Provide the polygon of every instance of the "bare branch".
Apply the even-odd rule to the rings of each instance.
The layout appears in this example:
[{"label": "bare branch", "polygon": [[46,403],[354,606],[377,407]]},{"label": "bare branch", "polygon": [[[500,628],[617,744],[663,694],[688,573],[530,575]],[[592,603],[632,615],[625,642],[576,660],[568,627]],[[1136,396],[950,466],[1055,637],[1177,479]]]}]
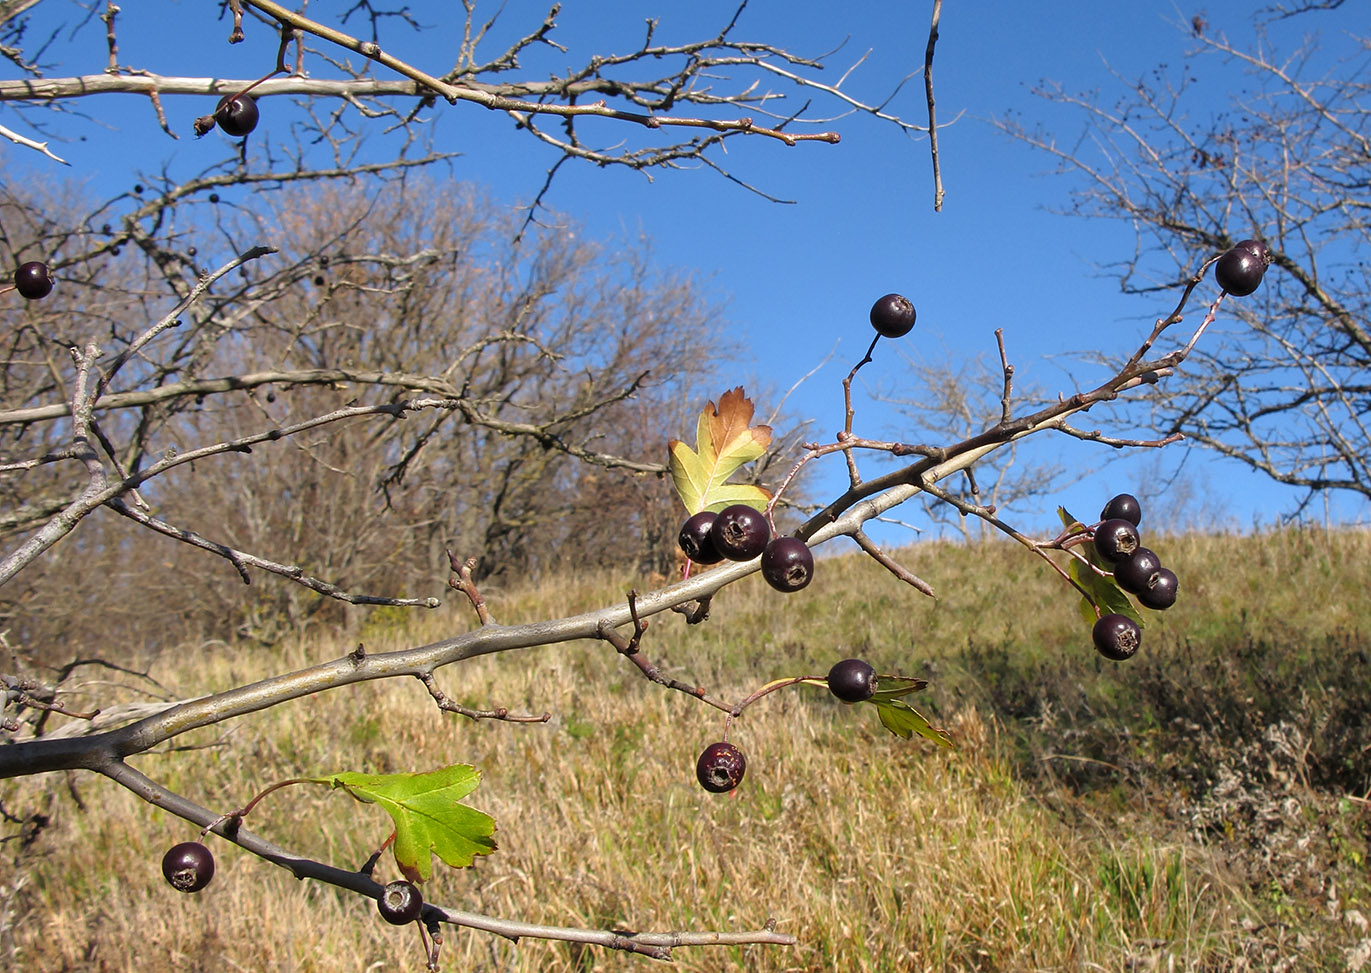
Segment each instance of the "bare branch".
[{"label": "bare branch", "polygon": [[939,26],[942,4],[942,0],[934,0],[923,70],[924,76],[928,116],[928,131],[930,143],[930,152],[934,181],[934,211],[940,213],[945,195],[942,180],[937,138],[938,134],[935,111],[932,69],[935,47],[939,37]]}]

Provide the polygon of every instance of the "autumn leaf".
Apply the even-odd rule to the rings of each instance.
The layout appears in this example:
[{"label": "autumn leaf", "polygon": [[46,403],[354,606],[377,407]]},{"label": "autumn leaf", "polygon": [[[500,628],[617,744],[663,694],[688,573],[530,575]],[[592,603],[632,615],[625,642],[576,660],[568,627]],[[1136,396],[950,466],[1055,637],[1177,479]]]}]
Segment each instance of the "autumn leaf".
[{"label": "autumn leaf", "polygon": [[459,802],[479,785],[480,773],[471,765],[452,765],[432,772],[378,775],[344,772],[317,780],[345,790],[360,802],[378,804],[391,816],[395,827],[393,851],[397,865],[410,881],[422,881],[431,875],[433,853],[451,867],[466,867],[473,863],[475,856],[488,854],[496,850],[494,820],[482,812]]},{"label": "autumn leaf", "polygon": [[700,415],[697,425],[697,442],[694,450],[680,440],[669,440],[669,465],[674,485],[689,515],[708,510],[718,511],[731,504],[745,503],[762,510],[770,499],[770,493],[753,484],[731,484],[726,481],[741,466],[762,456],[771,442],[772,428],[764,424],[752,425],[755,407],[740,385],[720,396],[717,407],[711,400]]}]

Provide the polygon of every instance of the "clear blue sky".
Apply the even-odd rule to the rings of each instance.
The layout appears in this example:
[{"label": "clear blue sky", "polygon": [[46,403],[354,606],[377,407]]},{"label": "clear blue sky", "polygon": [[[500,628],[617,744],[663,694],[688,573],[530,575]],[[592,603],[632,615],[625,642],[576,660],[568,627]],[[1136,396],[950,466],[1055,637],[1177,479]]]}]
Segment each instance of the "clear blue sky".
[{"label": "clear blue sky", "polygon": [[[874,298],[891,290],[906,293],[918,306],[919,324],[901,350],[924,359],[995,358],[994,329],[1001,326],[1021,381],[1068,393],[1104,376],[1069,353],[1131,350],[1167,302],[1125,297],[1099,266],[1130,256],[1134,240],[1127,226],[1059,216],[1071,184],[1048,173],[1052,162],[997,133],[986,120],[1013,110],[1072,141],[1081,120],[1030,95],[1028,85],[1047,78],[1079,91],[1111,88],[1162,63],[1178,65],[1189,43],[1180,23],[1197,11],[1163,2],[1105,3],[1081,0],[1043,4],[948,0],[934,69],[940,122],[946,204],[934,214],[927,144],[863,116],[839,120],[842,144],[787,147],[766,139],[733,139],[726,162],[735,173],[795,205],[769,203],[708,171],[663,172],[650,183],[640,173],[565,165],[548,202],[583,222],[595,237],[624,232],[649,236],[660,261],[696,270],[728,304],[729,318],[751,353],[719,389],[741,382],[783,390],[836,349],[834,357],[790,399],[789,412],[816,419],[815,435],[829,436],[841,425],[841,379],[871,339],[865,312]],[[1075,470],[1052,500],[1014,512],[1010,519],[1029,530],[1049,529],[1055,501],[1089,516],[1114,492],[1150,493],[1147,483],[1182,465],[1187,488],[1170,493],[1171,519],[1154,504],[1155,519],[1251,527],[1292,509],[1300,494],[1180,446],[1132,457],[1061,440],[1048,443],[1048,455]],[[846,43],[828,62],[834,77],[869,50],[871,54],[846,82],[848,91],[880,101],[903,76],[921,69],[931,3],[753,0],[734,34],[813,56]],[[128,187],[139,170],[192,172],[222,156],[223,147],[188,137],[189,121],[203,110],[186,99],[168,99],[167,110],[187,136],[175,143],[161,134],[144,99],[120,96],[79,106],[99,120],[57,119],[53,129],[83,140],[55,147],[100,193]],[[275,41],[258,27],[243,45],[229,47],[205,0],[145,0],[122,5],[120,60],[161,73],[253,78],[274,55]],[[438,107],[438,147],[462,151],[452,173],[482,183],[511,204],[532,197],[556,156],[513,130],[508,119],[477,107]],[[661,42],[693,39],[718,29],[734,4],[567,1],[555,36],[571,50],[547,62],[558,66],[637,44],[646,16],[659,17]],[[97,71],[105,60],[103,26],[93,21],[72,39],[63,33],[51,51],[65,63],[49,75]],[[438,30],[407,36],[397,29],[387,49],[440,73],[450,64],[451,33]],[[1211,25],[1238,40],[1250,36],[1252,3],[1206,1],[1202,8]],[[544,6],[510,0],[487,51],[542,20]],[[874,437],[903,438],[890,410],[861,399],[856,429]],[[861,374],[897,394],[908,372],[889,347]],[[32,153],[0,142],[5,172],[58,173]],[[1299,30],[1319,29],[1328,35],[1361,28],[1350,11],[1300,19]],[[924,113],[922,83],[915,77],[890,108],[917,121]],[[448,2],[410,2],[421,23],[449,22]],[[830,494],[843,486],[842,462],[834,457],[813,487]],[[1366,521],[1366,504],[1334,497],[1334,518]],[[284,98],[264,110],[264,126],[283,125]],[[75,3],[50,0],[40,8],[72,19]],[[329,67],[315,62],[310,73],[327,78]]]}]

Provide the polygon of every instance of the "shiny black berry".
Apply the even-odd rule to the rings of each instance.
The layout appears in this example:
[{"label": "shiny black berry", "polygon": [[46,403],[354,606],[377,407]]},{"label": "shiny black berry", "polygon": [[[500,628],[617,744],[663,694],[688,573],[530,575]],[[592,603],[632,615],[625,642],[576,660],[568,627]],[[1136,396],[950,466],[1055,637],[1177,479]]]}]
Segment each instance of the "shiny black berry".
[{"label": "shiny black berry", "polygon": [[[1223,254],[1215,264],[1215,281],[1228,293],[1238,297],[1247,296],[1254,292],[1260,285],[1270,257],[1263,244],[1261,254],[1255,253],[1247,246],[1239,245]],[[1243,241],[1249,245],[1257,241]]]},{"label": "shiny black berry", "polygon": [[1139,626],[1130,618],[1122,614],[1113,613],[1102,616],[1092,628],[1092,640],[1097,651],[1106,658],[1116,661],[1124,661],[1136,653],[1141,641],[1141,632]]},{"label": "shiny black berry", "polygon": [[1146,607],[1156,610],[1164,610],[1172,606],[1176,601],[1178,590],[1177,576],[1170,569],[1162,568],[1151,579],[1148,587],[1144,590],[1137,593],[1138,600]]},{"label": "shiny black berry", "polygon": [[748,561],[762,553],[771,537],[769,525],[764,514],[755,508],[745,504],[736,504],[725,508],[717,516],[710,536],[716,550],[726,558],[736,561]]},{"label": "shiny black berry", "polygon": [[827,677],[828,686],[833,695],[844,702],[855,703],[870,699],[876,691],[878,681],[873,667],[862,659],[850,658],[836,663],[830,670]]},{"label": "shiny black berry", "polygon": [[761,561],[761,573],[770,586],[781,592],[796,592],[807,586],[812,579],[814,562],[812,553],[806,542],[794,537],[780,537],[771,541],[763,551]]},{"label": "shiny black berry", "polygon": [[47,296],[53,290],[53,282],[46,263],[31,261],[20,265],[14,272],[13,279],[15,288],[21,296],[28,300],[37,300]]},{"label": "shiny black berry", "polygon": [[1139,501],[1133,496],[1129,494],[1120,494],[1109,500],[1101,511],[1100,520],[1121,519],[1128,521],[1136,527],[1140,525],[1142,513]]},{"label": "shiny black berry", "polygon": [[215,863],[211,851],[201,842],[183,842],[175,845],[164,854],[161,865],[164,878],[178,891],[189,893],[196,892],[208,885],[215,873]]},{"label": "shiny black berry", "polygon": [[1264,241],[1256,239],[1247,239],[1236,244],[1234,247],[1247,250],[1268,266],[1271,264],[1271,257],[1269,249]]},{"label": "shiny black berry", "polygon": [[889,338],[899,338],[906,334],[913,328],[916,318],[916,311],[911,301],[903,295],[892,293],[881,297],[872,306],[869,316],[871,324],[880,335]]},{"label": "shiny black berry", "polygon": [[421,893],[413,883],[406,881],[396,881],[387,885],[377,900],[378,912],[388,923],[402,925],[415,921],[419,916],[424,905]]},{"label": "shiny black berry", "polygon": [[243,94],[236,97],[224,96],[219,102],[213,117],[225,134],[234,137],[244,137],[256,128],[259,120],[259,111],[255,101],[251,95]]},{"label": "shiny black berry", "polygon": [[713,564],[723,560],[723,556],[714,545],[711,534],[717,516],[714,512],[702,511],[689,518],[682,527],[678,536],[679,546],[690,560],[703,565]]},{"label": "shiny black berry", "polygon": [[1138,547],[1125,559],[1117,564],[1114,569],[1114,577],[1120,588],[1132,594],[1139,595],[1153,586],[1162,566],[1159,558],[1150,548]]},{"label": "shiny black berry", "polygon": [[1103,521],[1094,531],[1094,545],[1101,557],[1112,563],[1118,563],[1129,557],[1139,546],[1140,538],[1137,527],[1129,521],[1122,518],[1116,518]]},{"label": "shiny black berry", "polygon": [[697,778],[702,787],[713,793],[721,793],[733,790],[739,785],[745,773],[746,761],[741,751],[731,743],[721,741],[710,744],[701,754],[697,762]]}]

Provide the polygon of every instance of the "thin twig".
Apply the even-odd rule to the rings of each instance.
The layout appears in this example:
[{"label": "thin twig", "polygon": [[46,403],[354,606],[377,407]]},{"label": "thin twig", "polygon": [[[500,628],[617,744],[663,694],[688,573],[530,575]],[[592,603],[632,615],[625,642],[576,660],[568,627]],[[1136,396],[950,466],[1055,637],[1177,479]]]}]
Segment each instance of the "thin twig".
[{"label": "thin twig", "polygon": [[931,21],[926,48],[923,72],[926,93],[931,160],[935,191],[934,196],[934,209],[936,213],[941,211],[945,194],[941,175],[932,70],[935,47],[939,37],[939,28],[942,0],[934,0]]},{"label": "thin twig", "polygon": [[480,710],[468,708],[451,699],[438,685],[432,673],[421,673],[419,677],[441,711],[456,713],[476,721],[485,719],[515,723],[545,723],[551,719],[551,714],[546,712],[540,715],[524,714],[512,714],[507,707]]},{"label": "thin twig", "polygon": [[848,534],[863,551],[875,560],[901,581],[930,597],[936,597],[935,591],[930,585],[901,565],[875,544],[863,530],[857,529]]}]

